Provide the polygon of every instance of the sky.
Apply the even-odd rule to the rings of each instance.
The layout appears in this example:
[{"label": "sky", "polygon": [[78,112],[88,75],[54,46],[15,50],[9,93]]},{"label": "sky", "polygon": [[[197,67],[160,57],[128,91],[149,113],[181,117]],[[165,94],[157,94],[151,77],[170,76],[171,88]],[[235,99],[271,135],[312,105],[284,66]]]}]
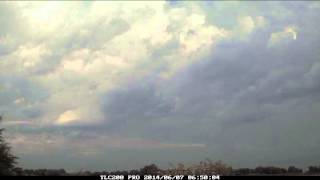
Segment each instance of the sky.
[{"label": "sky", "polygon": [[316,1],[226,1],[151,1],[116,2],[106,1],[60,1],[7,2],[0,1],[0,115],[4,117],[0,127],[6,128],[5,135],[18,159],[18,166],[25,168],[62,168],[73,171],[94,170],[138,169],[153,162],[163,168],[179,162],[193,164],[205,159],[220,160],[234,167],[254,167],[260,165],[286,166],[293,165],[300,167],[319,164],[320,152],[320,23],[320,3]]}]

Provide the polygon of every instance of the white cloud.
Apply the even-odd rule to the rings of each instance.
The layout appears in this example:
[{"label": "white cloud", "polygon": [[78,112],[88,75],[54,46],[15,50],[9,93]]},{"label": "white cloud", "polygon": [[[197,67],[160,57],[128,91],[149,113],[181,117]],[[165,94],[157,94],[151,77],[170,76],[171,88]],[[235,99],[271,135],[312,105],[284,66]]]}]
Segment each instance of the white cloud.
[{"label": "white cloud", "polygon": [[52,56],[51,50],[47,48],[44,44],[39,44],[27,43],[29,44],[24,44],[20,45],[17,49],[10,54],[0,57],[2,60],[0,63],[0,67],[2,70],[3,68],[2,73],[11,74],[16,74],[27,75],[31,73],[31,74],[42,66],[44,62],[43,60],[48,57]]},{"label": "white cloud", "polygon": [[285,44],[295,40],[297,39],[298,32],[297,27],[293,26],[287,26],[281,31],[272,33],[269,40],[269,47],[277,45]]},{"label": "white cloud", "polygon": [[238,20],[239,22],[239,27],[241,32],[246,33],[250,33],[254,30],[255,26],[255,23],[253,19],[251,18],[253,17],[248,16],[244,16],[246,17],[243,17]]},{"label": "white cloud", "polygon": [[254,31],[261,28],[265,28],[266,27],[268,23],[266,19],[262,16],[255,16],[257,17],[249,16],[240,16],[239,18],[238,16],[237,23],[238,23],[233,30],[232,34],[235,39],[245,39]]},{"label": "white cloud", "polygon": [[[229,36],[229,31],[206,23],[206,14],[199,8],[170,7],[167,2],[94,2],[90,3],[78,2],[34,2],[30,3],[18,2],[12,4],[13,8],[25,22],[24,34],[14,38],[24,37],[16,50],[1,58],[0,68],[5,70],[1,73],[12,74],[20,74],[38,83],[46,89],[50,95],[42,104],[46,111],[46,117],[42,117],[44,122],[49,123],[62,112],[69,112],[57,120],[58,125],[73,121],[69,117],[77,117],[79,122],[89,117],[79,117],[71,115],[68,109],[77,109],[77,111],[89,111],[87,108],[99,109],[99,95],[126,81],[135,78],[137,79],[156,72],[160,69],[159,75],[166,77],[172,76],[175,72],[193,62],[201,59],[215,44]],[[170,48],[170,52],[154,55],[160,49]],[[1,42],[4,46],[9,39],[1,37]],[[94,113],[92,119],[102,118]],[[176,44],[175,48],[167,47],[171,44]],[[87,114],[87,112],[82,112],[79,114]]]},{"label": "white cloud", "polygon": [[62,125],[71,123],[75,121],[79,120],[80,117],[78,113],[72,110],[68,110],[66,111],[59,116],[56,122],[57,124]]},{"label": "white cloud", "polygon": [[26,101],[24,97],[20,97],[22,98],[18,98],[13,102],[16,104],[22,104],[26,102],[24,101]]}]

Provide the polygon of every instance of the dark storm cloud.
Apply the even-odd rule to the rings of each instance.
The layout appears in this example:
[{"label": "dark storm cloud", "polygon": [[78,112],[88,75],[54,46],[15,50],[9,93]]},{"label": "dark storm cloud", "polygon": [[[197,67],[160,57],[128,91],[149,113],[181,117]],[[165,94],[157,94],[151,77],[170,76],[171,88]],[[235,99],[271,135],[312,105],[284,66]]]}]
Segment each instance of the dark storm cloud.
[{"label": "dark storm cloud", "polygon": [[102,106],[102,110],[105,114],[106,128],[110,129],[114,131],[119,131],[119,129],[125,128],[125,129],[129,128],[135,129],[134,125],[140,126],[138,129],[145,127],[146,124],[149,124],[158,119],[169,116],[172,112],[173,104],[170,100],[166,100],[163,96],[160,91],[157,91],[157,86],[154,81],[144,79],[140,81],[130,83],[105,94],[101,102]]},{"label": "dark storm cloud", "polygon": [[[320,148],[315,145],[319,140],[318,131],[308,127],[320,124],[316,120],[320,114],[316,111],[320,106],[320,76],[319,59],[320,55],[318,51],[320,42],[319,33],[315,32],[313,25],[301,20],[296,24],[299,28],[298,38],[294,41],[269,47],[268,43],[271,33],[275,31],[270,29],[253,33],[248,41],[227,41],[218,45],[211,56],[182,70],[169,80],[149,82],[143,80],[130,83],[135,84],[122,89],[118,89],[104,97],[104,103],[103,107],[106,117],[114,127],[124,127],[126,133],[140,136],[166,140],[182,140],[192,142],[205,142],[218,157],[224,157],[228,153],[238,152],[230,161],[237,163],[241,162],[252,165],[256,162],[282,165],[288,163],[293,163],[305,165],[314,157],[320,155],[315,149]],[[304,150],[308,149],[309,155],[298,155],[298,146],[304,146]],[[274,155],[273,161],[262,158],[258,154],[263,154],[269,158]],[[240,157],[245,157],[252,153],[253,162]],[[310,21],[317,21],[318,17],[312,16],[307,16]],[[310,141],[304,143],[303,136],[308,137]],[[307,17],[296,17],[302,19]],[[296,132],[291,131],[296,128]]]}]

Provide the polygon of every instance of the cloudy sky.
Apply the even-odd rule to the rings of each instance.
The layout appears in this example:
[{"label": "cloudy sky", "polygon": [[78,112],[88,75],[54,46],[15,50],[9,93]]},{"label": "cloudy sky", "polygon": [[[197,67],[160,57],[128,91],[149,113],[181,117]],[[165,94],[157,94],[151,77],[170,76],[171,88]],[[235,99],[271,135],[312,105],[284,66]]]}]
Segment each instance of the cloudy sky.
[{"label": "cloudy sky", "polygon": [[4,119],[1,126],[6,128],[6,136],[19,160],[19,166],[26,168],[64,168],[68,170],[87,169],[91,170],[139,168],[150,163],[155,163],[162,167],[179,162],[190,164],[209,158],[213,160],[221,160],[235,167],[251,167],[259,165],[270,165],[283,166],[294,165],[302,167],[319,163],[320,151],[320,23],[320,2],[313,1],[224,2],[220,1],[196,2],[188,1],[168,2],[87,2],[0,2],[0,113]]}]

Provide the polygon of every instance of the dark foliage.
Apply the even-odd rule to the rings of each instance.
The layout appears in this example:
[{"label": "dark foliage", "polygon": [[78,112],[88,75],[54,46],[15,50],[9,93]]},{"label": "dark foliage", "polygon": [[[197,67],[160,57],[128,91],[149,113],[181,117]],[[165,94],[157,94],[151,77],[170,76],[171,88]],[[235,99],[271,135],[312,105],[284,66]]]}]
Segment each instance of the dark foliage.
[{"label": "dark foliage", "polygon": [[281,174],[286,174],[287,172],[287,170],[283,168],[275,167],[259,167],[255,168],[255,173],[259,174],[263,174],[267,175],[272,174],[272,175]]},{"label": "dark foliage", "polygon": [[161,174],[161,169],[160,169],[154,164],[150,164],[152,165],[148,165],[144,167],[141,169],[140,170],[140,174],[147,174],[154,175]]},{"label": "dark foliage", "polygon": [[294,166],[289,166],[288,171],[288,173],[293,174],[299,174],[303,172],[303,170],[299,168],[297,168]]},{"label": "dark foliage", "polygon": [[[13,169],[16,162],[16,157],[11,154],[11,149],[9,145],[5,141],[2,135],[3,130],[1,127],[0,132],[0,175],[11,175],[12,169]],[[0,115],[0,120],[1,122],[2,118]]]},{"label": "dark foliage", "polygon": [[254,173],[254,170],[247,168],[239,168],[241,169],[237,169],[232,172],[234,173],[232,174],[241,176],[245,175],[249,175]]},{"label": "dark foliage", "polygon": [[309,166],[308,171],[309,174],[319,174],[320,172],[320,166]]}]

